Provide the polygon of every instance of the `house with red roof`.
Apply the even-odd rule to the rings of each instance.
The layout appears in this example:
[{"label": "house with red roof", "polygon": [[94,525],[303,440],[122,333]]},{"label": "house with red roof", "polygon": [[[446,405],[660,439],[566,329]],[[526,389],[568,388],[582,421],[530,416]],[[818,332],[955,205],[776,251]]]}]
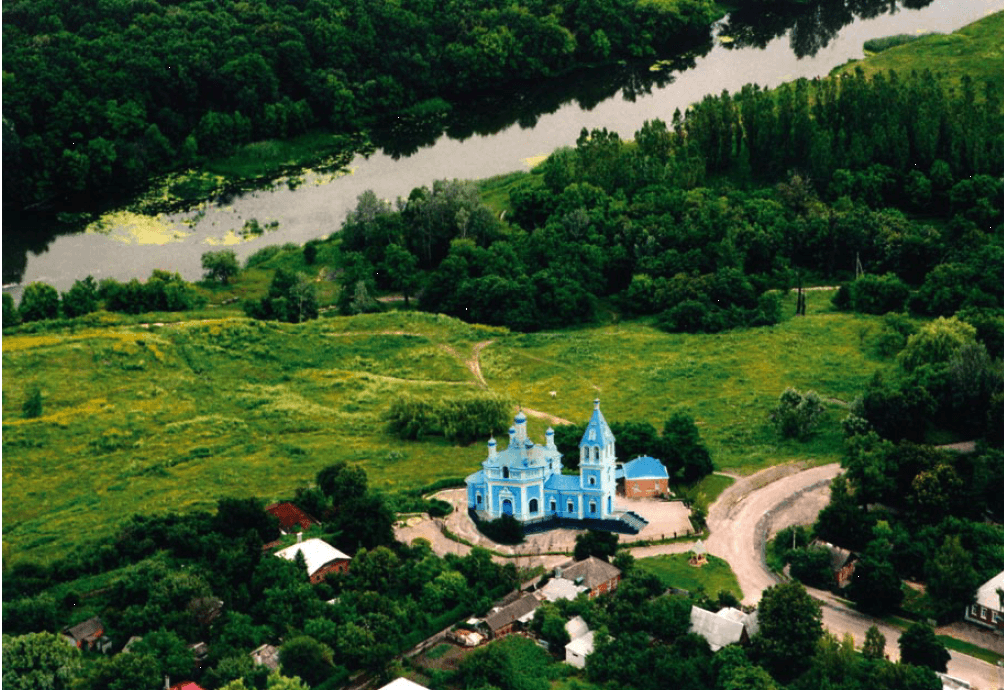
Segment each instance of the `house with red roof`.
[{"label": "house with red roof", "polygon": [[272,504],[266,507],[265,511],[276,518],[279,522],[281,531],[287,534],[297,532],[306,531],[311,527],[321,523],[291,502],[281,502]]}]

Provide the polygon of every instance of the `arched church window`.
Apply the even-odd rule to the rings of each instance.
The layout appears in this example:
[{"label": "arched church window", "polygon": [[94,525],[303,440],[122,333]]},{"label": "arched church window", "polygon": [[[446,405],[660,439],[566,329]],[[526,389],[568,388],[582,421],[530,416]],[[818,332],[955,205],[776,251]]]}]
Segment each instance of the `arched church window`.
[{"label": "arched church window", "polygon": [[550,502],[550,509],[551,513],[556,512],[556,501],[552,499]]},{"label": "arched church window", "polygon": [[590,485],[594,485],[596,484],[596,480],[595,476],[590,476],[589,479],[589,483]]},{"label": "arched church window", "polygon": [[476,496],[476,502],[479,507],[482,503],[482,497],[480,493],[479,492]]},{"label": "arched church window", "polygon": [[594,449],[593,454],[594,460],[598,460],[599,458],[599,448],[597,447],[595,448]]},{"label": "arched church window", "polygon": [[504,479],[508,479],[510,477],[509,468],[507,467],[503,467],[502,470],[502,475]]},{"label": "arched church window", "polygon": [[575,512],[574,503],[570,500],[567,505],[567,513],[571,513]]},{"label": "arched church window", "polygon": [[595,514],[596,512],[596,505],[594,501],[590,501],[590,514]]},{"label": "arched church window", "polygon": [[529,513],[538,513],[538,499],[531,499],[529,502]]}]

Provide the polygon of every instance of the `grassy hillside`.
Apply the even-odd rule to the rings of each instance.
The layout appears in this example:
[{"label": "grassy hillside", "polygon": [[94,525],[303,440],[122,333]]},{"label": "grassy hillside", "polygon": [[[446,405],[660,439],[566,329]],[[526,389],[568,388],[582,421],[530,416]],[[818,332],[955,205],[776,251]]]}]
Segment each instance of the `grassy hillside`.
[{"label": "grassy hillside", "polygon": [[[473,472],[483,456],[484,446],[454,447],[437,438],[405,443],[384,432],[384,416],[393,400],[403,394],[437,397],[480,386],[469,365],[480,342],[480,367],[489,387],[528,408],[576,422],[585,421],[598,394],[609,421],[647,420],[658,426],[675,409],[687,409],[696,417],[719,467],[750,470],[793,458],[837,459],[840,446],[838,422],[844,413],[835,404],[822,431],[809,443],[779,442],[766,417],[784,387],[813,388],[829,399],[851,400],[875,371],[890,365],[868,355],[868,335],[878,332],[878,319],[828,312],[828,292],[810,292],[810,316],[771,328],[704,336],[668,335],[640,323],[531,335],[511,334],[434,315],[398,312],[348,318],[331,318],[296,326],[228,318],[150,327],[127,325],[31,335],[9,335],[3,339],[4,559],[47,558],[76,543],[110,532],[116,523],[133,513],[212,507],[221,496],[288,497],[327,464],[342,459],[363,465],[375,486],[395,491]],[[33,385],[41,387],[44,408],[39,419],[25,419],[21,407]],[[541,438],[547,421],[531,417],[531,434]]]},{"label": "grassy hillside", "polygon": [[934,34],[920,37],[916,41],[889,49],[863,60],[850,62],[836,70],[836,74],[861,68],[868,76],[880,71],[893,70],[899,73],[906,74],[914,70],[922,71],[927,69],[942,74],[949,83],[957,87],[965,75],[970,76],[978,87],[977,94],[982,97],[982,85],[988,80],[1004,86],[1004,49],[1000,40],[1004,33],[1004,12],[999,12],[949,34]]}]

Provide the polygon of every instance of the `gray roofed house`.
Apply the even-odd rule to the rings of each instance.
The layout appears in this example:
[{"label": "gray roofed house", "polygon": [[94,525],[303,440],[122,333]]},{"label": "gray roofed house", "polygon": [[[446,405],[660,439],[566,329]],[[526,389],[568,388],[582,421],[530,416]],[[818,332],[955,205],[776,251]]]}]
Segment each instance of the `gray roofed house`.
[{"label": "gray roofed house", "polygon": [[103,623],[99,618],[95,616],[63,631],[65,638],[75,646],[79,648],[93,648],[96,642],[104,633]]},{"label": "gray roofed house", "polygon": [[733,619],[732,614],[713,613],[693,605],[691,612],[691,624],[689,632],[702,636],[708,643],[712,651],[716,652],[723,647],[732,644],[748,642],[749,636],[743,623]]},{"label": "gray roofed house", "polygon": [[811,546],[824,548],[829,552],[831,570],[838,587],[846,587],[850,582],[856,566],[857,559],[857,555],[849,550],[821,540],[816,540],[812,542]]},{"label": "gray roofed house", "polygon": [[254,650],[250,655],[256,664],[265,666],[271,670],[279,670],[279,648],[269,644],[264,644]]},{"label": "gray roofed house", "polygon": [[621,578],[621,571],[614,566],[598,558],[592,556],[586,559],[575,563],[562,569],[561,578],[568,580],[588,588],[590,592],[590,597],[615,589]]},{"label": "gray roofed house", "polygon": [[529,616],[541,605],[541,601],[531,594],[524,594],[514,602],[488,615],[484,622],[494,639],[511,633],[517,621],[529,620]]}]

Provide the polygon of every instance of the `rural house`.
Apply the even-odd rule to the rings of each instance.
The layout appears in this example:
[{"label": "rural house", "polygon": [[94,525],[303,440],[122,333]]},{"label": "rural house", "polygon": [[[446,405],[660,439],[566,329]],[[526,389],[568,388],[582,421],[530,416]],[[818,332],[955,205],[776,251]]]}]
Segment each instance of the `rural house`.
[{"label": "rural house", "polygon": [[1004,572],[1003,570],[981,586],[977,591],[974,603],[967,607],[965,618],[969,622],[996,630],[1004,630]]},{"label": "rural house", "polygon": [[586,658],[592,653],[594,646],[594,634],[580,616],[576,616],[566,623],[565,628],[569,635],[570,641],[565,647],[565,662],[579,669],[585,669]]},{"label": "rural house", "polygon": [[574,584],[588,589],[590,598],[615,590],[621,579],[621,571],[614,566],[598,558],[592,556],[586,559],[555,570],[555,579],[562,579],[570,581]]},{"label": "rural house", "polygon": [[541,604],[540,600],[532,594],[524,594],[512,602],[486,616],[484,623],[492,639],[497,639],[514,632],[517,626],[530,622],[536,610]]},{"label": "rural house", "polygon": [[843,588],[850,584],[856,565],[857,559],[857,555],[849,550],[842,548],[830,543],[818,540],[814,540],[811,546],[818,546],[824,548],[829,552],[830,558],[830,565],[834,580],[839,587]]},{"label": "rural house", "polygon": [[306,564],[311,584],[316,584],[322,581],[330,573],[339,572],[343,573],[348,570],[351,557],[320,539],[312,538],[277,551],[274,555],[294,562],[298,553],[302,553]]},{"label": "rural house", "polygon": [[661,461],[649,456],[642,456],[623,465],[623,494],[627,497],[638,498],[659,496],[669,492],[668,483],[668,471]]},{"label": "rural house", "polygon": [[99,638],[103,637],[104,629],[102,621],[97,617],[93,617],[89,619],[69,628],[63,630],[63,634],[65,639],[79,649],[93,649]]},{"label": "rural house", "polygon": [[281,532],[288,534],[308,530],[309,528],[320,524],[319,522],[294,504],[290,502],[282,502],[269,505],[264,509],[267,513],[273,516],[278,520]]},{"label": "rural house", "polygon": [[714,613],[693,605],[691,612],[691,623],[689,632],[700,635],[707,641],[712,651],[716,652],[720,649],[730,644],[748,644],[751,636],[755,634],[758,628],[756,614],[747,614],[737,609],[726,608]]},{"label": "rural house", "polygon": [[256,665],[262,665],[271,670],[275,671],[279,669],[279,648],[269,644],[263,644],[251,652],[250,655]]},{"label": "rural house", "polygon": [[380,690],[427,690],[427,688],[404,677],[399,677],[379,689]]}]

